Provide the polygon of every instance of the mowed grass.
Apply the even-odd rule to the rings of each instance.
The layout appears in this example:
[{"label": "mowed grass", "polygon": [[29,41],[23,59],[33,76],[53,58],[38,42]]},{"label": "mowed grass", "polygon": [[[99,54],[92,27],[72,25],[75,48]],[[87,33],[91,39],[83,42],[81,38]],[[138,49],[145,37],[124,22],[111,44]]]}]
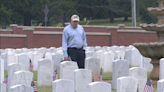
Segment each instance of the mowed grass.
[{"label": "mowed grass", "polygon": [[[42,87],[38,86],[37,87],[37,82],[36,84],[37,92],[52,92],[52,86],[40,86]],[[107,82],[105,81],[111,81],[112,79],[112,73],[104,73],[102,75],[103,77],[103,81]],[[33,72],[34,75],[33,80],[33,81],[37,81],[37,71],[30,71]],[[154,92],[157,92],[157,85],[154,85],[153,83]],[[147,74],[148,78],[150,76],[150,72],[148,72]],[[112,89],[112,92],[118,92],[114,89]],[[7,71],[6,70],[4,76],[8,75],[7,74]],[[58,78],[60,78],[60,75],[58,75]]]},{"label": "mowed grass", "polygon": [[[110,23],[110,19],[98,19],[94,20],[80,21],[79,24],[82,25],[87,25],[85,24],[90,25],[104,26],[118,26],[118,24],[125,24],[123,25],[131,27],[132,25],[132,20],[130,17],[128,21],[124,21],[124,18],[115,18],[114,21],[114,23]],[[137,22],[136,26],[139,27],[139,24],[143,24],[141,22]],[[54,24],[52,25],[55,26],[56,26],[60,23],[56,23]],[[89,22],[88,24],[86,23]],[[63,25],[62,26],[63,28]]]},{"label": "mowed grass", "polygon": [[[130,17],[128,21],[124,21],[124,18],[115,18],[114,21],[114,23],[110,23],[110,19],[106,19],[92,20],[84,21],[80,21],[79,24],[83,25],[87,25],[85,24],[89,21],[88,25],[92,25],[103,26],[118,26],[118,24],[124,24],[126,26],[132,26],[132,20]],[[139,24],[143,24],[141,22],[137,22],[136,26],[139,27]]]},{"label": "mowed grass", "polygon": [[[132,25],[132,20],[130,16],[128,21],[124,21],[124,18],[114,18],[114,23],[110,23],[110,19],[97,19],[93,20],[81,21],[78,23],[81,25],[87,25],[85,24],[89,21],[88,25],[92,25],[103,26],[118,26],[118,24],[125,24],[123,25],[131,27]],[[54,23],[56,24],[50,24],[55,27],[60,23]],[[139,24],[143,24],[141,22],[137,22],[137,25],[135,26],[139,27]],[[10,27],[8,24],[6,28],[10,28]],[[63,27],[63,24],[60,26]],[[24,26],[22,25],[17,25],[20,26]],[[31,25],[34,26],[38,26],[36,25]],[[0,28],[1,30],[1,25]],[[43,24],[42,26],[44,26]]]}]

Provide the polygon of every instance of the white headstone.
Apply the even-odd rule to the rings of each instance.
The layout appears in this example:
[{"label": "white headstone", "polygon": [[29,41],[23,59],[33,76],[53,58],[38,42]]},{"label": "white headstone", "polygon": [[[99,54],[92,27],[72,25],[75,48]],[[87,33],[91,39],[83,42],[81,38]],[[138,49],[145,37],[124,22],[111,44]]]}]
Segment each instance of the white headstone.
[{"label": "white headstone", "polygon": [[147,71],[147,72],[151,72],[153,69],[153,65],[149,62],[151,62],[151,58],[143,57],[143,65],[145,69],[146,67]]},{"label": "white headstone", "polygon": [[29,60],[30,58],[33,63],[32,59],[33,61],[33,52],[28,52],[29,58]]},{"label": "white headstone", "polygon": [[34,92],[34,91],[33,87],[32,87],[28,85],[15,85],[9,88],[9,92]]},{"label": "white headstone", "polygon": [[103,56],[104,51],[100,50],[98,50],[97,52],[96,50],[97,58],[101,59],[100,60],[100,69],[101,67],[104,68],[103,63],[104,65]]},{"label": "white headstone", "polygon": [[87,92],[112,92],[111,89],[111,84],[104,82],[93,82],[89,84],[88,84],[87,88]]},{"label": "white headstone", "polygon": [[94,48],[94,52],[95,51],[101,50],[101,46],[95,46]]},{"label": "white headstone", "polygon": [[125,46],[121,46],[118,48],[122,51],[126,51],[126,47]]},{"label": "white headstone", "polygon": [[7,65],[14,63],[17,63],[16,60],[15,54],[13,53],[8,53],[7,60]]},{"label": "white headstone", "polygon": [[9,65],[8,66],[8,88],[9,88],[15,84],[14,72],[21,71],[21,70],[25,70],[25,65],[23,64],[11,64]]},{"label": "white headstone", "polygon": [[112,63],[114,59],[114,53],[110,52],[106,52],[102,55],[104,55],[104,60],[103,58],[104,62],[104,65],[103,63],[104,69],[103,67],[103,72],[112,72]]},{"label": "white headstone", "polygon": [[85,61],[85,69],[91,70],[92,71],[92,75],[93,77],[91,78],[94,78],[94,81],[100,81],[99,77],[100,73],[100,60],[98,58],[94,58],[90,57],[91,58],[86,58]]},{"label": "white headstone", "polygon": [[48,52],[45,53],[45,58],[48,59],[52,60],[52,53]]},{"label": "white headstone", "polygon": [[87,46],[86,52],[89,51],[96,51],[94,47],[90,46]]},{"label": "white headstone", "polygon": [[163,92],[164,90],[164,79],[160,80],[157,82],[157,92]]},{"label": "white headstone", "polygon": [[60,79],[67,79],[74,80],[74,70],[78,69],[77,62],[71,61],[63,61],[65,62],[61,62],[60,65]]},{"label": "white headstone", "polygon": [[28,85],[31,86],[31,82],[33,81],[33,73],[29,71],[18,71],[14,73],[15,81],[15,85],[22,85],[20,84],[24,85]]},{"label": "white headstone", "polygon": [[136,78],[132,77],[121,77],[117,79],[117,92],[137,92],[137,86],[138,82]]},{"label": "white headstone", "polygon": [[63,55],[61,54],[55,53],[57,54],[52,54],[53,66],[53,71],[55,71],[57,67],[57,71],[59,73],[60,73],[59,69],[60,63],[63,59]]},{"label": "white headstone", "polygon": [[164,58],[163,58],[161,59],[160,60],[160,72],[159,70],[160,74],[160,78],[158,79],[161,79],[159,80],[164,79]]},{"label": "white headstone", "polygon": [[0,83],[0,92],[6,92],[6,84],[2,83]]},{"label": "white headstone", "polygon": [[53,77],[52,79],[53,74],[53,70],[52,65],[53,67],[52,63],[53,61],[49,59],[40,59],[38,63],[38,74],[37,79],[38,81],[37,82],[38,86],[51,86],[52,85]]},{"label": "white headstone", "polygon": [[143,92],[144,90],[145,84],[146,86],[147,78],[147,69],[146,68],[136,67],[132,67],[134,68],[130,68],[129,71],[129,76],[136,78],[138,80],[139,92]]},{"label": "white headstone", "polygon": [[96,58],[97,56],[96,52],[92,51],[86,51],[86,58],[91,57]]},{"label": "white headstone", "polygon": [[139,51],[138,49],[134,48],[133,48],[131,53],[132,57],[132,61],[129,62],[131,62],[131,66],[139,66],[139,62],[141,62],[142,58],[142,56]]},{"label": "white headstone", "polygon": [[7,56],[8,54],[7,53],[3,53],[1,56],[1,57],[4,61],[4,70],[7,70]]},{"label": "white headstone", "polygon": [[123,60],[117,59],[118,60],[114,60],[113,64],[113,68],[112,81],[112,88],[115,89],[117,88],[117,78],[125,76],[129,76],[129,65],[127,60]]},{"label": "white headstone", "polygon": [[118,55],[117,58],[117,59],[121,59],[124,60],[125,58],[125,51],[118,50],[120,51],[116,51],[117,55]]},{"label": "white headstone", "polygon": [[74,81],[72,80],[64,79],[61,79],[53,81],[52,88],[52,92],[75,92],[74,83]]},{"label": "white headstone", "polygon": [[54,47],[50,47],[49,49],[51,53],[54,53],[52,54],[56,53],[56,48]]},{"label": "white headstone", "polygon": [[62,48],[61,50],[57,50],[56,54],[57,53],[64,55],[63,54]]},{"label": "white headstone", "polygon": [[34,64],[33,70],[36,71],[38,70],[38,63],[39,59],[42,59],[42,54],[40,53],[34,53],[33,56],[33,61],[32,59],[33,66]]},{"label": "white headstone", "polygon": [[74,71],[74,75],[75,89],[76,92],[87,92],[87,85],[92,82],[92,72],[90,70],[84,69],[78,69]]},{"label": "white headstone", "polygon": [[131,62],[132,60],[132,53],[131,55],[132,51],[131,49],[127,49],[125,52],[125,58],[129,63],[130,66],[131,64],[130,60]]},{"label": "white headstone", "polygon": [[23,49],[16,49],[16,54],[20,54],[23,53]]},{"label": "white headstone", "polygon": [[25,65],[25,70],[28,71],[29,71],[29,63],[30,59],[28,54],[24,53],[20,54],[18,56],[18,63],[21,63]]},{"label": "white headstone", "polygon": [[46,52],[47,48],[43,47],[40,48],[36,51],[41,54],[42,54],[42,56],[43,58]]},{"label": "white headstone", "polygon": [[0,58],[0,83],[3,83],[4,79],[4,60]]}]

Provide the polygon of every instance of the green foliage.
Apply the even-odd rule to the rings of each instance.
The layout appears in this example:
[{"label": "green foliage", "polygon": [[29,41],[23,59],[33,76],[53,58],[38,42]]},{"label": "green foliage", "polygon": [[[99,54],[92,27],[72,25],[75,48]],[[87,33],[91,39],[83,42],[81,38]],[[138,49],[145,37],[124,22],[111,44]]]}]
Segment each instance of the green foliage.
[{"label": "green foliage", "polygon": [[139,9],[140,15],[140,20],[141,22],[152,23],[156,23],[157,21],[157,17],[149,12],[147,10],[148,7],[158,7],[158,5],[159,5],[157,1],[159,0],[137,0],[137,3],[136,1],[138,8],[139,6],[140,11]]},{"label": "green foliage", "polygon": [[11,19],[13,11],[12,10],[11,6],[10,5],[11,1],[8,2],[8,0],[0,0],[1,4],[0,2],[0,24],[3,24],[5,22],[11,23]]}]

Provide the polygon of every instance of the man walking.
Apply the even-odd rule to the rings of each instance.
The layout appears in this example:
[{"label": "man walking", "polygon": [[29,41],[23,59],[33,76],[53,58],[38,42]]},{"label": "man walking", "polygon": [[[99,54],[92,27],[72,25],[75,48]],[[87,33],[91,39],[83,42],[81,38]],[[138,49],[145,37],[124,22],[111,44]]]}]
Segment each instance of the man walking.
[{"label": "man walking", "polygon": [[79,68],[84,68],[85,62],[85,51],[87,47],[86,36],[85,32],[82,26],[78,24],[80,20],[78,15],[74,14],[74,16],[73,14],[70,21],[71,23],[69,25],[64,28],[62,38],[62,46],[64,58],[64,61],[70,61],[68,60],[75,61],[76,61],[78,65]]}]

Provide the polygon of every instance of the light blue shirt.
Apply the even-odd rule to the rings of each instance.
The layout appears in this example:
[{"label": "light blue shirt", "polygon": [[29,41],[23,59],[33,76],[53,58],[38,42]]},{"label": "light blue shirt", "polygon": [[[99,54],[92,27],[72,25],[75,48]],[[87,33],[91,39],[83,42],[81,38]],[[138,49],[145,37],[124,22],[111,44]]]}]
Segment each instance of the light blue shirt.
[{"label": "light blue shirt", "polygon": [[68,57],[67,53],[67,49],[70,47],[82,48],[82,46],[85,51],[87,47],[86,36],[85,32],[82,26],[81,25],[77,25],[77,27],[75,28],[70,24],[64,28],[62,38],[62,43],[63,55],[64,57]]}]

